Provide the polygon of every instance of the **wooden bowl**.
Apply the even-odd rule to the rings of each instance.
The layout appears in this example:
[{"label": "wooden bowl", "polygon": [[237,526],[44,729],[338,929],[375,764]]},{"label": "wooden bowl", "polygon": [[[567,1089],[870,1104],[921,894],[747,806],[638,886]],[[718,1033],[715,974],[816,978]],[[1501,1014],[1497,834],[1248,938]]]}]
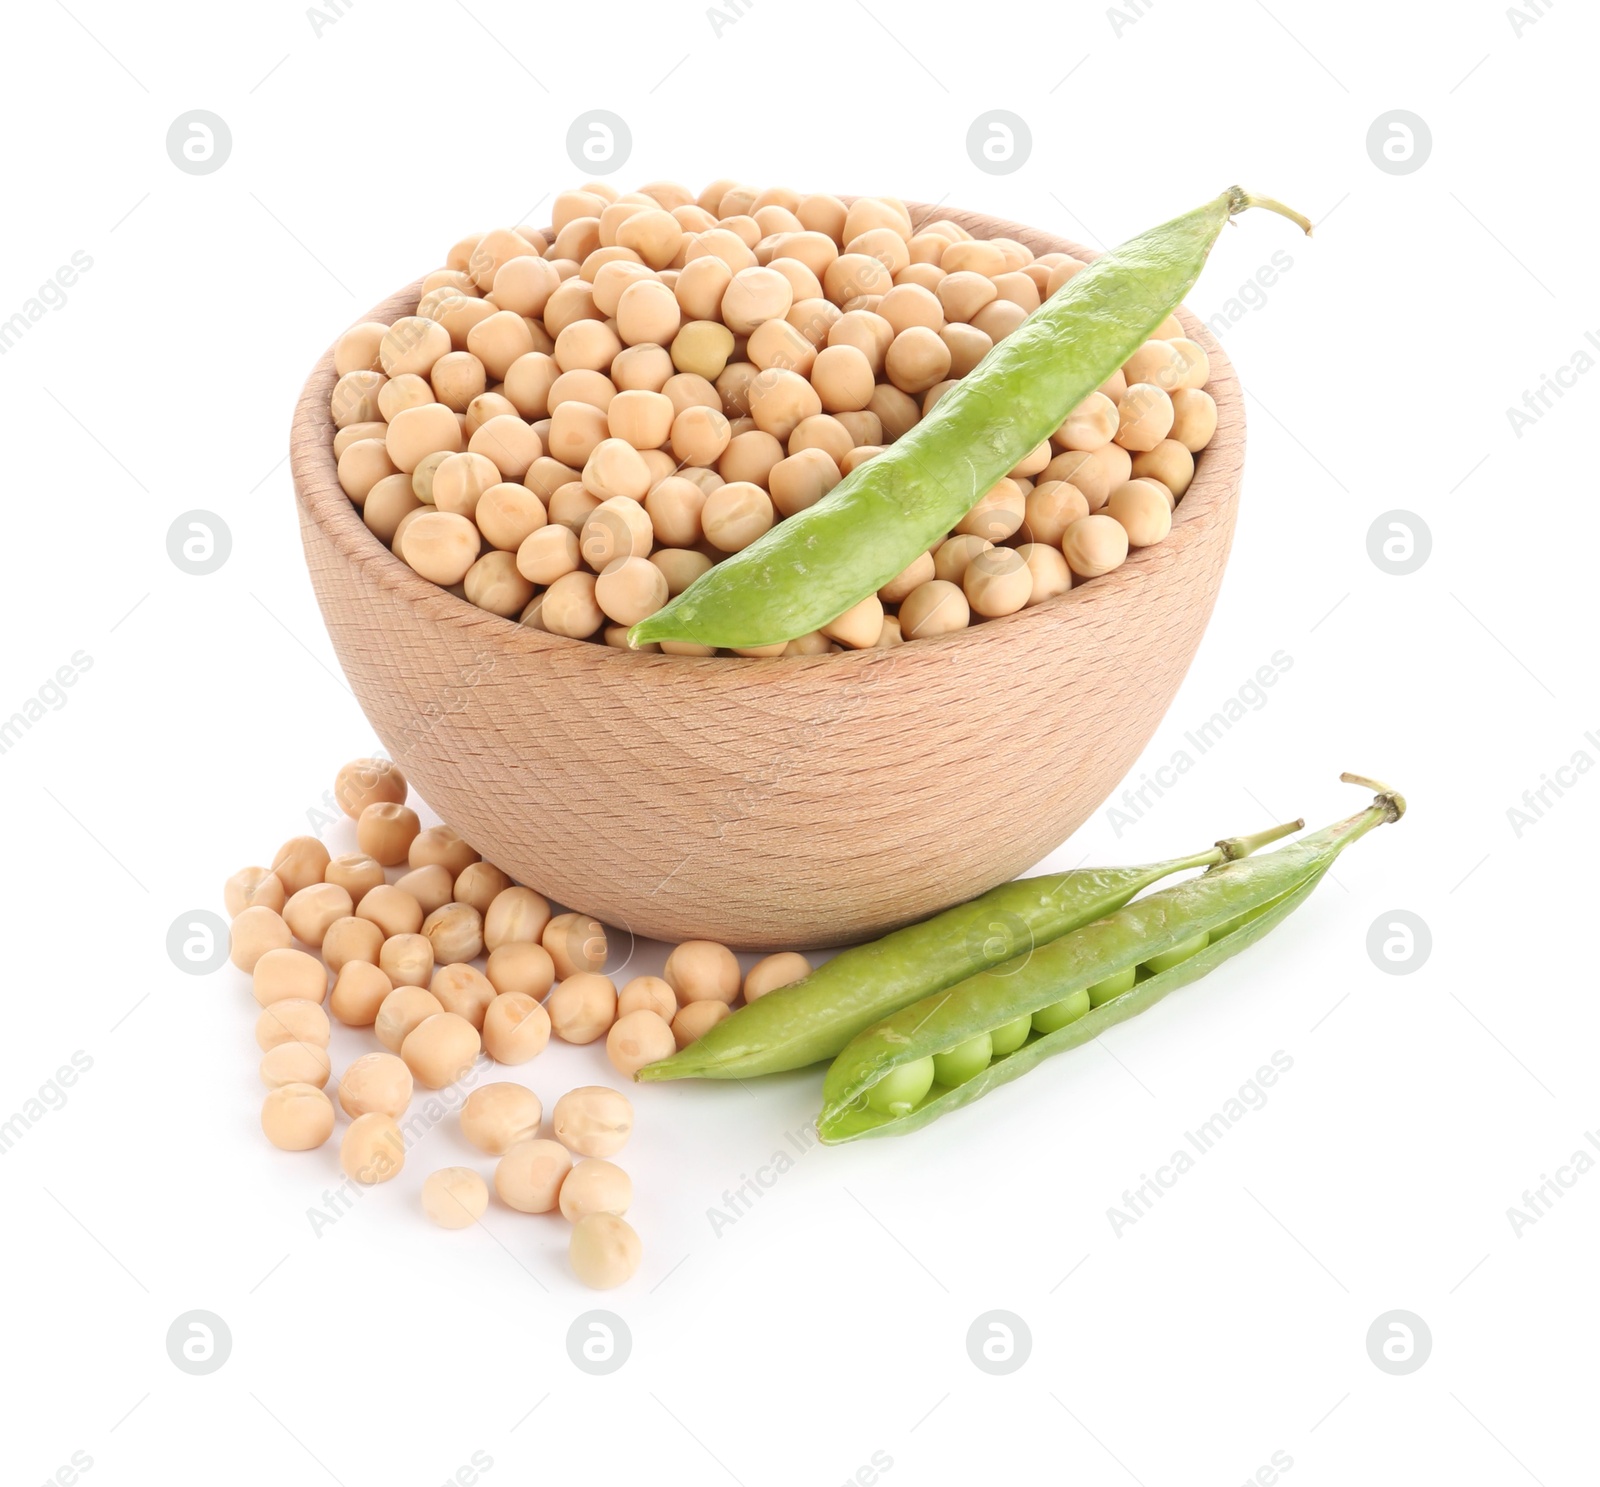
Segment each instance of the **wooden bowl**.
[{"label": "wooden bowl", "polygon": [[[952,635],[874,651],[766,660],[631,653],[534,630],[489,614],[418,576],[369,531],[337,482],[328,401],[336,378],[330,349],[306,382],[292,424],[292,463],[307,564],[337,655],[375,731],[427,802],[491,861],[540,892],[633,933],[670,942],[707,937],[741,949],[820,947],[859,942],[982,892],[1030,867],[1069,836],[1105,799],[1150,739],[1183,679],[1212,610],[1233,534],[1244,446],[1242,395],[1229,361],[1201,322],[1182,311],[1186,332],[1208,352],[1219,423],[1165,542],[1133,553],[1122,568],[1038,606]],[[937,212],[982,237],[1006,235],[1042,252],[1093,253],[1024,225],[942,207]],[[367,318],[388,322],[416,308],[416,285],[379,304]]]}]

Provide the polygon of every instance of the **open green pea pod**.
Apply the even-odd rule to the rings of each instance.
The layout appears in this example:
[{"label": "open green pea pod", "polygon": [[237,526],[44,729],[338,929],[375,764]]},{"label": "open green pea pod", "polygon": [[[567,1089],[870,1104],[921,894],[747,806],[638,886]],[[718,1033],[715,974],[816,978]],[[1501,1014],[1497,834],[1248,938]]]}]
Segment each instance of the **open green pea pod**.
[{"label": "open green pea pod", "polygon": [[1359,776],[1342,777],[1381,791],[1372,807],[1276,851],[1215,866],[1199,877],[1151,894],[1083,927],[906,1007],[855,1037],[836,1058],[825,1078],[818,1132],[826,1144],[916,1129],[1030,1070],[1045,1058],[1088,1041],[1205,974],[1266,934],[1310,895],[1342,850],[1374,827],[1401,818],[1404,797]]}]

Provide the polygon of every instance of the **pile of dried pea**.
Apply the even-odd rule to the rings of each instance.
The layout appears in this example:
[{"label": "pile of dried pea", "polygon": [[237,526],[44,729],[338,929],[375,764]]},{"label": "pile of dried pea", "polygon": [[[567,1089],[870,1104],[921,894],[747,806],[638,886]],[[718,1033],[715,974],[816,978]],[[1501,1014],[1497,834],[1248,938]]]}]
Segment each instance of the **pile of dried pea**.
[{"label": "pile of dried pea", "polygon": [[[425,281],[417,312],[390,325],[363,321],[339,339],[331,409],[339,480],[370,528],[421,575],[498,615],[555,633],[626,648],[626,633],[715,564],[822,497],[849,471],[910,430],[948,388],[1084,265],[1007,239],[978,240],[948,220],[916,224],[895,198],[840,199],[718,180],[695,198],[684,186],[658,181],[627,195],[596,181],[554,199],[551,236],[522,226],[469,235]],[[1160,543],[1217,423],[1206,355],[1173,318],[906,571],[816,633],[747,656],[891,646],[1012,613],[1121,566],[1131,548]],[[712,654],[691,642],[661,642],[672,653]]]},{"label": "pile of dried pea", "polygon": [[[350,1120],[340,1140],[340,1164],[347,1177],[364,1184],[384,1183],[402,1171],[408,1147],[402,1123],[417,1084],[439,1091],[471,1074],[482,1055],[505,1066],[529,1063],[550,1040],[605,1044],[610,1063],[624,1076],[693,1042],[733,1007],[806,975],[810,964],[798,954],[771,955],[744,975],[730,949],[704,940],[675,947],[661,977],[637,976],[619,989],[601,972],[609,954],[605,926],[581,913],[555,913],[547,900],[487,862],[448,826],[422,827],[400,768],[376,757],[349,762],[336,775],[334,799],[356,823],[357,852],[333,856],[317,836],[293,837],[266,866],[243,867],[224,884],[232,963],[251,977],[265,1096],[260,1123],[270,1143],[284,1150],[315,1150],[333,1136],[338,1110]],[[632,1180],[611,1161],[632,1130],[632,1108],[624,1095],[600,1085],[564,1093],[551,1112],[552,1139],[540,1138],[544,1110],[534,1091],[517,1082],[475,1085],[460,1109],[461,1132],[472,1145],[497,1158],[493,1191],[508,1208],[534,1214],[558,1209],[572,1224],[569,1259],[580,1282],[601,1289],[626,1282],[641,1262],[640,1240],[623,1216],[632,1202]],[[471,1167],[446,1167],[430,1174],[421,1189],[424,1213],[443,1228],[467,1228],[487,1211],[490,1184]],[[371,1029],[380,1048],[357,1057],[335,1078],[330,1056],[331,1017],[347,1027]]]}]

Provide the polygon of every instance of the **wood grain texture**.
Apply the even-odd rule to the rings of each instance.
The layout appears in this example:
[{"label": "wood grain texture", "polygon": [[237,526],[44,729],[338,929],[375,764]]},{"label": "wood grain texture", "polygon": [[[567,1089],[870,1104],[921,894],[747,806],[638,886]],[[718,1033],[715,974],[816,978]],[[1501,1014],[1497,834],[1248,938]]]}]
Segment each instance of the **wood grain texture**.
[{"label": "wood grain texture", "polygon": [[[1184,328],[1209,354],[1219,425],[1163,544],[1136,551],[1122,568],[1044,604],[957,634],[876,651],[765,660],[639,655],[526,628],[482,611],[416,575],[370,533],[337,482],[328,403],[335,380],[331,348],[305,383],[294,417],[290,449],[306,559],[336,653],[374,729],[426,801],[490,860],[545,895],[633,933],[670,942],[705,936],[744,950],[819,947],[858,942],[983,892],[1033,865],[1088,819],[1142,751],[1175,695],[1210,616],[1231,545],[1245,445],[1242,397],[1232,366],[1202,323],[1183,311]],[[1041,231],[979,214],[938,209],[980,237],[1013,236],[1037,252],[1093,253]],[[415,284],[365,317],[388,322],[416,307]]]}]

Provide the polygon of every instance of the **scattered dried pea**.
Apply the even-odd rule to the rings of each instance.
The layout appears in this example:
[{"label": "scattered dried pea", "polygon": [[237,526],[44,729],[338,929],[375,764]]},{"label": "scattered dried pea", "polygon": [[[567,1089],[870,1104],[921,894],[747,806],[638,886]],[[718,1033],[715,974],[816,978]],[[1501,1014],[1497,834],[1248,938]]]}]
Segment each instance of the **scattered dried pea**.
[{"label": "scattered dried pea", "polygon": [[293,936],[288,926],[279,913],[263,904],[246,908],[234,917],[230,926],[230,960],[239,969],[253,973],[261,959],[270,951],[290,948]]},{"label": "scattered dried pea", "polygon": [[699,1039],[711,1028],[731,1014],[730,1004],[717,1000],[689,1002],[679,1009],[670,1021],[676,1047],[680,1050]]},{"label": "scattered dried pea", "polygon": [[252,969],[252,991],[257,1003],[264,1007],[283,1000],[306,1000],[321,1004],[328,992],[328,971],[319,958],[304,951],[286,947],[277,947],[265,951],[256,961]]},{"label": "scattered dried pea", "polygon": [[743,985],[744,1000],[748,1004],[776,989],[790,985],[810,974],[812,967],[807,957],[795,952],[781,952],[766,957],[756,963],[745,975]]},{"label": "scattered dried pea", "polygon": [[224,887],[224,903],[230,918],[237,918],[248,907],[262,906],[280,914],[286,901],[283,885],[270,868],[255,866],[241,869],[228,879]]},{"label": "scattered dried pea", "polygon": [[325,871],[325,882],[343,888],[350,896],[354,904],[358,904],[368,891],[386,881],[383,866],[365,852],[344,853],[331,859]]},{"label": "scattered dried pea", "polygon": [[679,1008],[676,994],[670,984],[660,977],[647,975],[634,978],[621,989],[618,996],[618,1018],[640,1010],[651,1010],[669,1023]]},{"label": "scattered dried pea", "polygon": [[347,1026],[362,1027],[374,1025],[381,1008],[394,989],[391,979],[374,963],[353,959],[345,963],[337,972],[328,1005],[334,1016]]},{"label": "scattered dried pea", "polygon": [[290,896],[283,911],[283,918],[296,938],[314,948],[321,948],[328,929],[338,920],[351,916],[354,906],[351,894],[336,883],[325,882],[306,886]]},{"label": "scattered dried pea", "polygon": [[670,1023],[655,1010],[638,1009],[619,1016],[606,1034],[606,1051],[612,1066],[625,1077],[630,1077],[646,1064],[668,1057],[675,1051],[676,1046]]},{"label": "scattered dried pea", "polygon": [[397,1118],[407,1109],[413,1094],[413,1076],[403,1060],[390,1052],[371,1052],[356,1059],[347,1067],[338,1084],[339,1105],[352,1119],[373,1111]]},{"label": "scattered dried pea", "polygon": [[[432,1172],[424,1181],[421,1198],[423,1210],[432,1222],[445,1229],[459,1229],[468,1227],[482,1217],[488,1205],[488,1187],[481,1175],[469,1168],[449,1167]],[[513,260],[520,263],[531,260]]]},{"label": "scattered dried pea", "polygon": [[324,1087],[331,1076],[331,1064],[327,1048],[318,1044],[287,1040],[269,1049],[260,1060],[259,1071],[263,1083],[271,1089],[293,1084],[304,1084],[319,1088]]},{"label": "scattered dried pea", "polygon": [[669,952],[662,975],[682,1005],[702,1001],[716,1001],[730,1006],[740,993],[741,973],[737,959],[727,947],[711,941],[696,940],[684,942]]},{"label": "scattered dried pea", "polygon": [[303,888],[322,882],[330,859],[329,851],[317,837],[301,836],[286,842],[275,857],[272,866],[273,873],[281,882],[287,894],[291,896]]},{"label": "scattered dried pea", "polygon": [[599,973],[578,971],[564,978],[548,996],[544,1005],[554,1035],[563,1041],[578,1044],[591,1043],[605,1035],[616,1019],[617,997],[614,983]]},{"label": "scattered dried pea", "polygon": [[378,966],[395,986],[425,987],[431,978],[434,966],[434,955],[431,941],[419,933],[405,933],[388,937],[380,949]]},{"label": "scattered dried pea", "polygon": [[347,1129],[341,1143],[340,1164],[346,1175],[365,1186],[387,1181],[398,1175],[404,1165],[405,1145],[403,1135],[392,1117],[380,1113],[368,1113],[357,1117]]},{"label": "scattered dried pea", "polygon": [[360,814],[357,824],[357,839],[361,851],[383,866],[394,866],[405,861],[411,845],[421,828],[417,813],[402,804],[379,801],[366,806]]},{"label": "scattered dried pea", "polygon": [[549,902],[542,896],[529,888],[514,885],[501,888],[484,911],[483,942],[491,952],[502,945],[519,942],[536,943],[551,917]]},{"label": "scattered dried pea", "polygon": [[425,829],[412,839],[406,859],[412,869],[437,863],[447,868],[454,880],[470,865],[480,860],[480,855],[464,841],[453,828],[442,824]]},{"label": "scattered dried pea", "polygon": [[624,1283],[637,1272],[642,1256],[642,1246],[636,1231],[622,1218],[610,1213],[589,1213],[574,1225],[569,1244],[569,1260],[578,1279],[591,1289],[612,1289]]},{"label": "scattered dried pea", "polygon": [[518,1143],[536,1139],[543,1117],[542,1105],[534,1092],[521,1084],[509,1082],[496,1082],[480,1086],[469,1095],[463,1104],[460,1119],[462,1134],[472,1145],[491,1155],[502,1155]]},{"label": "scattered dried pea", "polygon": [[397,985],[380,1003],[374,1022],[374,1032],[379,1042],[391,1052],[400,1054],[407,1036],[426,1019],[444,1011],[441,1003],[422,985]]},{"label": "scattered dried pea", "polygon": [[482,1032],[484,1050],[497,1062],[512,1065],[529,1062],[545,1049],[550,1036],[551,1024],[548,1012],[532,995],[521,991],[496,995],[488,1004],[484,1014]]},{"label": "scattered dried pea", "polygon": [[328,968],[337,975],[348,964],[354,961],[365,962],[376,965],[384,937],[381,929],[369,920],[349,915],[335,920],[327,929],[320,948]]},{"label": "scattered dried pea", "polygon": [[442,966],[471,961],[483,952],[482,916],[470,904],[450,902],[435,910],[424,919],[421,932],[432,946],[434,962]]},{"label": "scattered dried pea", "polygon": [[420,930],[425,916],[418,900],[396,884],[383,884],[371,889],[356,907],[354,916],[372,922],[381,930],[385,938],[406,934],[413,934]]},{"label": "scattered dried pea", "polygon": [[557,1140],[570,1151],[587,1157],[611,1157],[625,1145],[632,1130],[633,1114],[630,1102],[619,1092],[604,1086],[585,1086],[570,1091],[558,1100],[552,1112],[552,1129]]},{"label": "scattered dried pea", "polygon": [[274,1146],[287,1151],[311,1150],[322,1145],[332,1133],[335,1121],[334,1105],[322,1089],[310,1084],[287,1084],[271,1090],[263,1102],[260,1118],[263,1132]]},{"label": "scattered dried pea", "polygon": [[288,999],[273,1003],[262,1009],[255,1024],[255,1039],[258,1047],[265,1053],[285,1042],[300,1042],[326,1047],[332,1035],[328,1017],[320,1004],[308,999]]},{"label": "scattered dried pea", "polygon": [[626,1213],[632,1202],[632,1183],[626,1172],[612,1163],[601,1158],[584,1158],[574,1164],[562,1183],[558,1204],[563,1217],[574,1223],[594,1213],[605,1213],[620,1216]]},{"label": "scattered dried pea", "polygon": [[496,1194],[510,1207],[524,1213],[548,1213],[557,1206],[559,1191],[571,1169],[572,1159],[567,1149],[555,1140],[531,1139],[517,1142],[506,1150],[495,1168],[494,1183]]},{"label": "scattered dried pea", "polygon": [[563,980],[581,971],[598,971],[604,964],[608,954],[606,931],[597,919],[574,912],[567,912],[550,919],[541,931],[540,942],[551,957],[556,976]]},{"label": "scattered dried pea", "polygon": [[470,1070],[481,1049],[481,1037],[470,1021],[445,1010],[426,1018],[407,1034],[401,1046],[401,1055],[417,1082],[430,1089],[439,1089],[459,1079]]},{"label": "scattered dried pea", "polygon": [[513,886],[509,876],[493,864],[480,860],[467,866],[455,879],[453,896],[456,901],[470,906],[481,916],[486,915],[495,898]]},{"label": "scattered dried pea", "polygon": [[444,1009],[465,1019],[483,1035],[486,1015],[492,1003],[498,999],[495,988],[483,973],[469,963],[453,962],[437,967],[430,980],[429,989]]},{"label": "scattered dried pea", "polygon": [[533,942],[512,940],[505,942],[491,950],[486,962],[485,972],[499,995],[522,994],[538,999],[549,991],[555,980],[555,966],[552,958],[542,945]]}]

